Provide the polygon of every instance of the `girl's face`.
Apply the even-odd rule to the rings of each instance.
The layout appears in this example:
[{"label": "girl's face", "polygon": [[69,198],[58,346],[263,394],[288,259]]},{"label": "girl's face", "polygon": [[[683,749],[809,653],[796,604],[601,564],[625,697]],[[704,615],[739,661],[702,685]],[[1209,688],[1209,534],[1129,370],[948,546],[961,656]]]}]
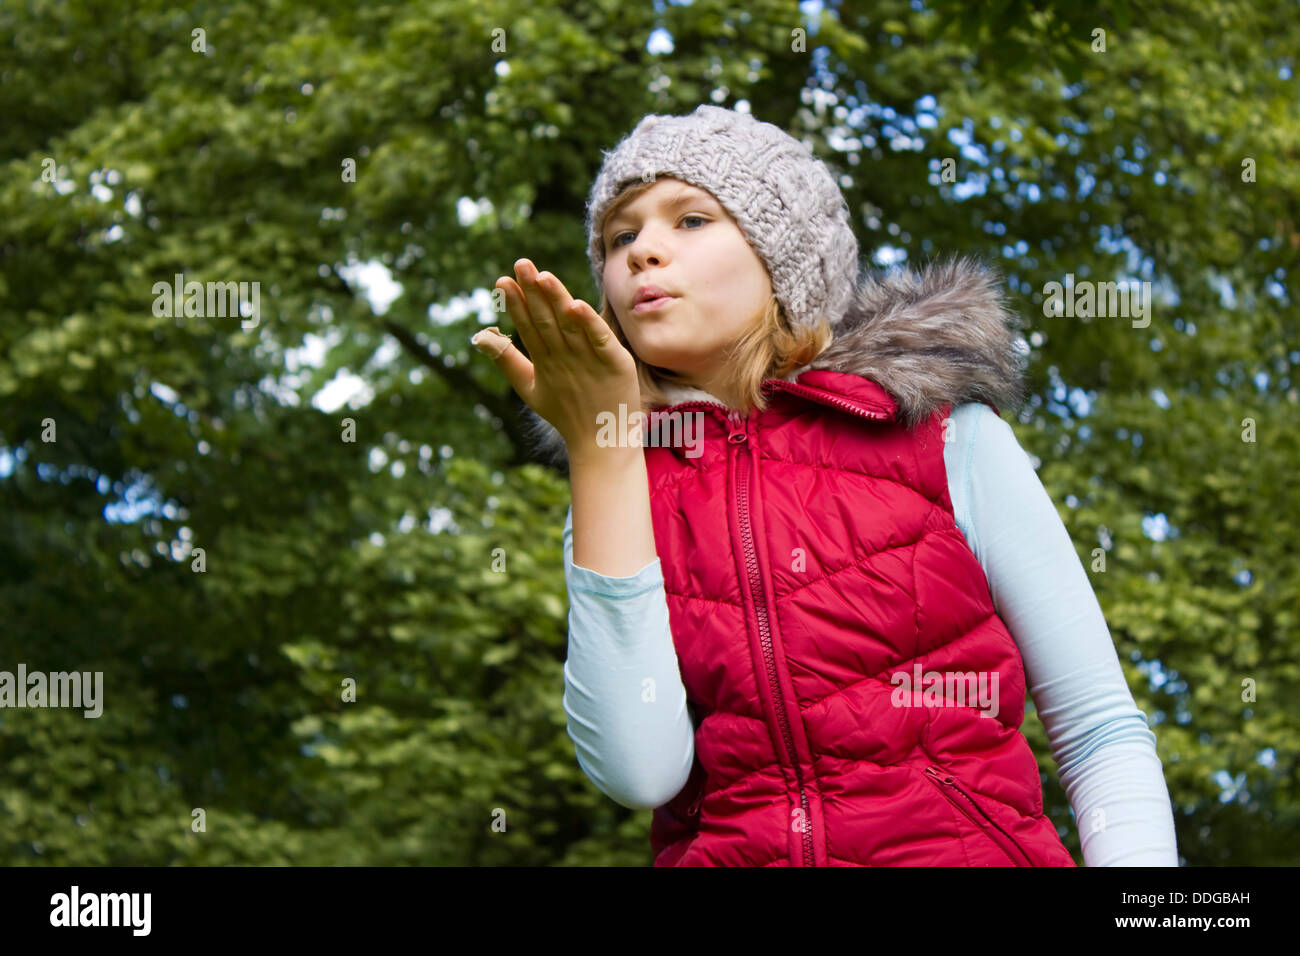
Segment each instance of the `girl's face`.
[{"label": "girl's face", "polygon": [[[672,178],[662,178],[604,222],[602,236],[606,256],[603,273],[604,291],[634,352],[643,362],[679,373],[697,387],[712,392],[711,383],[723,375],[722,354],[750,325],[772,296],[772,286],[765,266],[732,218],[708,191]],[[673,297],[651,309],[634,308],[638,288],[644,285],[655,285]]]}]

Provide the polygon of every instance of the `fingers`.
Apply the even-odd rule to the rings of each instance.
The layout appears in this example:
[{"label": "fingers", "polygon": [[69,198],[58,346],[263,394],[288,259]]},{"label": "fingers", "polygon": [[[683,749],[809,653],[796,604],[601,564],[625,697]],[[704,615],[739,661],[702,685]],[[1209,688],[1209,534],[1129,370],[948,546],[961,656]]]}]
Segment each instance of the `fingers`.
[{"label": "fingers", "polygon": [[494,286],[501,289],[505,298],[507,312],[511,317],[529,354],[535,358],[541,358],[549,355],[549,349],[534,327],[529,314],[530,310],[523,291],[513,278],[501,277]]},{"label": "fingers", "polygon": [[543,273],[539,281],[539,287],[551,294],[552,309],[557,325],[569,349],[590,359],[604,342],[599,332],[608,328],[602,318],[584,301],[573,298],[558,278],[549,273]]},{"label": "fingers", "polygon": [[602,316],[584,301],[575,299],[568,313],[584,333],[588,345],[597,356],[605,357],[611,344],[622,351],[622,346]]},{"label": "fingers", "polygon": [[543,343],[543,353],[548,355],[559,350],[563,344],[554,325],[554,317],[549,314],[549,306],[546,302],[547,295],[537,287],[537,270],[528,259],[519,259],[514,265],[518,286],[522,291],[526,306],[526,320],[533,331],[533,336]]},{"label": "fingers", "polygon": [[514,264],[519,277],[519,282],[503,276],[495,284],[505,295],[508,312],[514,318],[522,339],[530,354],[536,356],[548,356],[575,353],[590,357],[592,344],[589,338],[589,317],[596,315],[586,304],[572,298],[558,278],[549,273],[539,273],[528,259],[520,259]]},{"label": "fingers", "polygon": [[520,259],[514,265],[529,308],[529,317],[537,334],[551,353],[580,349],[585,343],[585,333],[564,310],[574,301],[561,282],[549,272],[540,273],[529,259]]},{"label": "fingers", "polygon": [[535,370],[533,364],[514,345],[511,339],[500,333],[495,325],[479,332],[471,338],[471,343],[484,354],[489,356],[500,369],[513,389],[526,403],[530,402],[535,382]]},{"label": "fingers", "polygon": [[576,307],[582,301],[573,298],[561,281],[551,273],[547,272],[541,274],[538,281],[539,287],[550,296],[552,311],[555,316],[558,328],[568,337],[572,347],[579,347],[586,341],[586,331],[583,326],[583,321]]}]

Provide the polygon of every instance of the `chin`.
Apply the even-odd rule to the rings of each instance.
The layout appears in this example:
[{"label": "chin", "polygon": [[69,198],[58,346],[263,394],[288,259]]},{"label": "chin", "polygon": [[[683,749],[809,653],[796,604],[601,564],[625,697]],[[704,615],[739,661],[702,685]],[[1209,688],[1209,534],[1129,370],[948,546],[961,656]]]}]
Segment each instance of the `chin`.
[{"label": "chin", "polygon": [[675,371],[689,367],[694,364],[695,355],[684,353],[677,349],[658,347],[650,343],[644,343],[641,347],[635,348],[635,354],[643,363],[659,368]]}]

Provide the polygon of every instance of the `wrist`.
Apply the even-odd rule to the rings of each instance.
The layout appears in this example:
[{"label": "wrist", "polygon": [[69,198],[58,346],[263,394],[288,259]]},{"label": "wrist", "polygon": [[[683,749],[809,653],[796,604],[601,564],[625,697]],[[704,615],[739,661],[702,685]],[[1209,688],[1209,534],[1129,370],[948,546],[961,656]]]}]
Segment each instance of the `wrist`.
[{"label": "wrist", "polygon": [[603,442],[596,434],[590,434],[566,440],[567,457],[571,468],[594,468],[619,469],[638,464],[644,466],[644,450],[639,444]]}]

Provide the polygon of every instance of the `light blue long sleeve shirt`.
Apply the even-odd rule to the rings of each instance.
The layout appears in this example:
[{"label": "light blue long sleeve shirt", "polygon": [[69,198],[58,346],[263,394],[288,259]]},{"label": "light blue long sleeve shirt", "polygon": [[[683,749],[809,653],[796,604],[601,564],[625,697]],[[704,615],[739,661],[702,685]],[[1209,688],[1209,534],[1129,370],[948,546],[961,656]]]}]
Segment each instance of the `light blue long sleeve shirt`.
[{"label": "light blue long sleeve shirt", "polygon": [[[1080,833],[1086,866],[1178,866],[1172,807],[1154,735],[1128,688],[1099,603],[1057,511],[1010,426],[983,403],[955,406],[944,455],[956,523],[986,573],[993,604],[1020,648],[1032,701],[1042,722]],[[571,506],[563,533],[566,582],[570,598],[569,639],[563,703],[579,766],[601,792],[630,809],[653,809],[671,800],[685,785],[694,760],[694,732],[672,640],[662,568],[658,557],[631,577],[607,576],[573,564]]]}]

